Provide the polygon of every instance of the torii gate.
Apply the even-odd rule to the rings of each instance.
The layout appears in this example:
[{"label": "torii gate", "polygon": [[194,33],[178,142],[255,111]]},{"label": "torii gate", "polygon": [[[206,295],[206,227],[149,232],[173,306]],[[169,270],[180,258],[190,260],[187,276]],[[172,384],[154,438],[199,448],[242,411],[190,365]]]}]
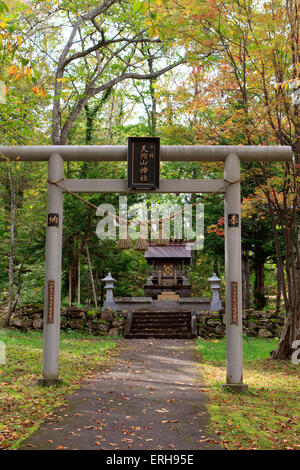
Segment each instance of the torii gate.
[{"label": "torii gate", "polygon": [[[161,146],[161,161],[224,161],[224,179],[161,180],[159,189],[149,190],[150,192],[165,193],[204,193],[225,192],[225,261],[226,307],[225,317],[226,329],[226,382],[223,386],[236,391],[245,391],[248,387],[243,382],[242,325],[241,222],[240,193],[240,162],[249,161],[292,161],[292,148],[288,146],[174,146]],[[59,383],[59,350],[61,294],[61,264],[62,250],[63,190],[55,184],[48,183],[48,197],[47,210],[48,218],[46,240],[46,260],[44,310],[43,377],[38,381],[42,385],[51,385]],[[0,160],[4,159],[24,161],[48,161],[48,181],[59,182],[61,186],[67,190],[78,193],[117,193],[146,192],[145,189],[128,189],[126,179],[104,179],[82,180],[64,179],[64,161],[127,161],[127,146],[96,146],[32,146],[0,147]],[[236,223],[228,224],[230,214],[238,217]],[[57,219],[49,220],[49,214],[58,215]]]}]

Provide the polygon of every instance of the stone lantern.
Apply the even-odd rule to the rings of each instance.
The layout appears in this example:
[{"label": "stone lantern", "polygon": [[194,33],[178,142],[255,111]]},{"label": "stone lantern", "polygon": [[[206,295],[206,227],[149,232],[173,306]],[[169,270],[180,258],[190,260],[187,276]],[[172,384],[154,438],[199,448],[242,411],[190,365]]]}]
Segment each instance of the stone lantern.
[{"label": "stone lantern", "polygon": [[213,292],[212,300],[210,304],[210,311],[220,311],[222,308],[222,304],[219,297],[219,292],[221,280],[216,275],[216,273],[213,273],[212,277],[207,280],[211,283],[211,288]]},{"label": "stone lantern", "polygon": [[116,307],[113,296],[114,282],[116,282],[116,280],[112,277],[110,271],[106,277],[101,280],[106,283],[104,287],[106,290],[106,299],[103,305],[103,308],[107,308],[108,307],[112,308],[116,308]]}]

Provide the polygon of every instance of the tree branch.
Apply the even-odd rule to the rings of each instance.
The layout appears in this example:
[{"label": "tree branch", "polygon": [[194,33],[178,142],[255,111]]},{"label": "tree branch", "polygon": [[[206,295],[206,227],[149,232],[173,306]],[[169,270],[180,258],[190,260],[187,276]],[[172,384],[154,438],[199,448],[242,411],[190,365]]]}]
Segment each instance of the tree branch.
[{"label": "tree branch", "polygon": [[90,88],[86,91],[86,95],[84,98],[80,99],[67,120],[64,125],[61,133],[60,144],[64,145],[67,141],[68,134],[74,122],[77,118],[81,112],[84,106],[88,101],[92,97],[104,91],[108,88],[112,88],[122,81],[127,79],[146,80],[153,79],[157,78],[167,72],[184,63],[186,61],[183,59],[175,63],[165,67],[158,71],[152,73],[142,74],[130,72],[124,73],[107,82],[99,87],[95,88]]}]

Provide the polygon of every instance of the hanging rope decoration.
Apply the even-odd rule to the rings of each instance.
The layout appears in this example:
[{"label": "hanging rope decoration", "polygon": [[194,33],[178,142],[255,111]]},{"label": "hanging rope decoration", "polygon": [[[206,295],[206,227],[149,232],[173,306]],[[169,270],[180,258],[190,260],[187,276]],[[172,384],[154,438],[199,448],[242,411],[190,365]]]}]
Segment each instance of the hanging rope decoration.
[{"label": "hanging rope decoration", "polygon": [[118,243],[117,248],[122,249],[131,249],[132,247],[132,242],[128,234],[128,233],[126,229],[126,238],[120,238]]},{"label": "hanging rope decoration", "polygon": [[140,236],[136,242],[135,247],[134,247],[136,251],[147,251],[148,247],[148,240],[146,236],[147,225],[146,224],[142,224],[140,227]]},{"label": "hanging rope decoration", "polygon": [[154,245],[159,246],[165,246],[169,245],[169,240],[166,235],[164,230],[163,227],[162,218],[159,222],[159,236],[154,241]]},{"label": "hanging rope decoration", "polygon": [[[127,226],[132,225],[140,225],[140,236],[135,244],[134,249],[138,251],[147,251],[148,247],[148,241],[146,235],[146,230],[154,224],[159,225],[159,232],[158,237],[154,241],[155,246],[165,246],[169,245],[169,241],[163,229],[163,221],[169,221],[177,215],[183,212],[184,208],[164,218],[152,219],[145,221],[136,221],[124,219],[107,211],[101,210],[103,214],[112,217],[118,224]],[[95,210],[99,210],[98,207],[69,190],[59,183],[65,180],[63,178],[57,181],[54,181],[47,179],[47,183],[56,185],[65,192],[69,193],[82,202]],[[208,195],[197,202],[190,205],[192,207],[202,203],[206,199],[211,196],[221,193],[226,189],[228,185],[239,183],[242,181],[241,178],[233,181],[230,181],[224,178],[225,185],[218,190]],[[126,229],[126,238],[120,238],[117,247],[120,249],[131,249],[133,246],[132,242]]]}]

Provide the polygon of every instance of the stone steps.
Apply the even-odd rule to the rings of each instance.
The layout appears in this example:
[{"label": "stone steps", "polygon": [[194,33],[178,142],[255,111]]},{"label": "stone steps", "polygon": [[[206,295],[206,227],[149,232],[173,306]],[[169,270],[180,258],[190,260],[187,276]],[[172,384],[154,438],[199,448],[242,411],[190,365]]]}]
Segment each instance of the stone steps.
[{"label": "stone steps", "polygon": [[152,312],[146,311],[144,312],[138,311],[133,313],[133,317],[129,333],[124,338],[171,338],[169,339],[180,338],[185,339],[194,337],[191,331],[191,312]]},{"label": "stone steps", "polygon": [[190,333],[168,333],[170,334],[162,333],[134,333],[132,334],[130,333],[124,337],[127,339],[145,339],[149,338],[170,339],[191,339],[195,337],[195,336]]},{"label": "stone steps", "polygon": [[190,320],[184,319],[186,320],[179,321],[174,319],[174,321],[170,320],[171,321],[164,320],[158,321],[160,320],[156,320],[150,321],[152,320],[146,321],[133,321],[132,326],[132,328],[136,326],[141,327],[146,327],[150,325],[152,325],[158,327],[163,327],[174,326],[180,327],[185,326],[189,327],[191,324]]}]

